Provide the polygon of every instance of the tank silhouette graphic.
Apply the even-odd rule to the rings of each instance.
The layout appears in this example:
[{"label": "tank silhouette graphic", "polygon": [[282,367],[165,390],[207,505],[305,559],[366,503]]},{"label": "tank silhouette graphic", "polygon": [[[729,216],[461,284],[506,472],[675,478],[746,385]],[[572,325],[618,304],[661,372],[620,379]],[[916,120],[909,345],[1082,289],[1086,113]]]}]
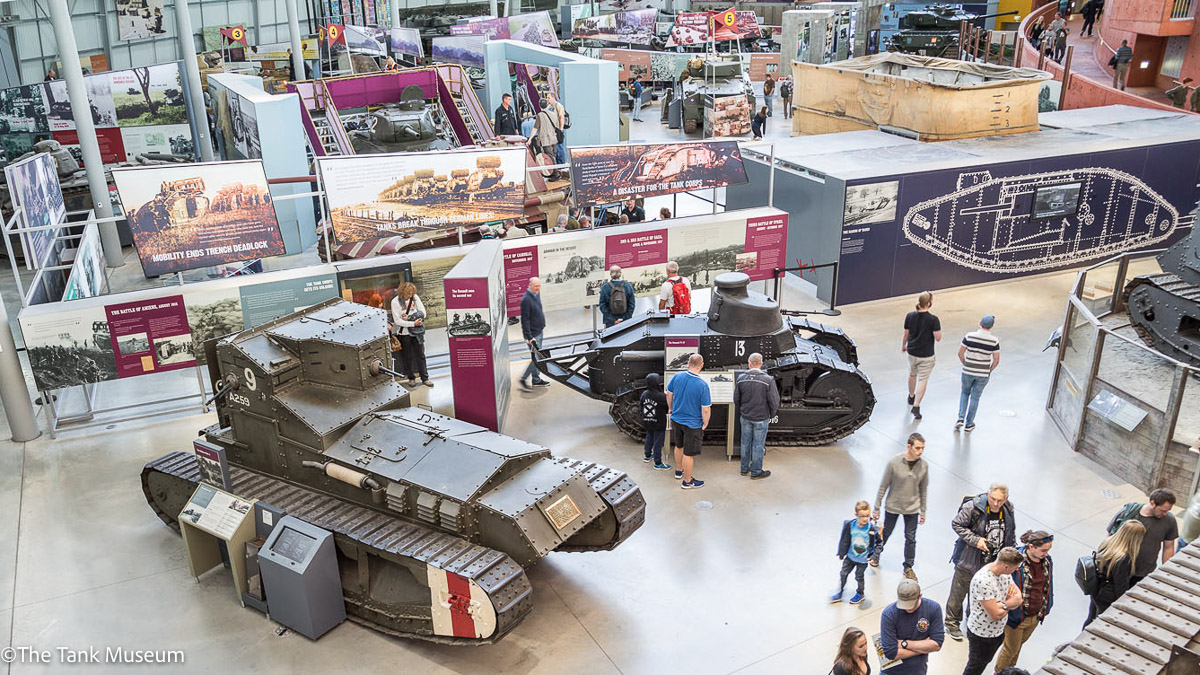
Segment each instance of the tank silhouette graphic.
[{"label": "tank silhouette graphic", "polygon": [[1178,210],[1139,178],[1124,172],[1105,168],[1078,169],[995,178],[987,171],[960,174],[955,192],[916,204],[906,212],[902,222],[903,235],[911,242],[943,258],[964,267],[991,273],[1024,272],[1048,269],[1104,257],[1167,240],[1181,224]]}]

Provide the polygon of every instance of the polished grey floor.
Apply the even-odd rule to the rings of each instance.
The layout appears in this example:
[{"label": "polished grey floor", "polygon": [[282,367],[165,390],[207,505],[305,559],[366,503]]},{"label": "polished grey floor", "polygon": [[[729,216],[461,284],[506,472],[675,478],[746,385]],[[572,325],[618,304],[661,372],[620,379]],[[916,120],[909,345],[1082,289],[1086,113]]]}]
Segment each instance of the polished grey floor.
[{"label": "polished grey floor", "polygon": [[[389,637],[346,623],[315,643],[290,632],[278,637],[273,623],[236,603],[230,577],[217,571],[195,582],[188,574],[180,538],[158,521],[144,502],[138,479],[142,464],[168,451],[189,448],[196,431],[214,418],[200,415],[19,444],[0,443],[0,642],[45,649],[97,646],[185,650],[187,663],[168,672],[335,672],[508,673],[827,673],[843,628],[854,624],[873,634],[900,578],[901,536],[892,542],[879,569],[868,572],[866,604],[828,604],[837,573],[836,537],[858,498],[872,500],[883,464],[915,429],[926,435],[931,469],[929,520],[919,531],[917,571],[927,595],[942,603],[949,588],[952,515],[962,496],[979,492],[995,480],[1010,484],[1020,529],[1043,528],[1055,533],[1057,595],[1053,612],[1027,645],[1019,664],[1034,671],[1056,645],[1076,636],[1087,607],[1072,581],[1073,559],[1094,547],[1111,512],[1139,492],[1068,449],[1043,409],[1053,357],[1040,349],[1059,320],[1071,273],[938,293],[934,307],[945,329],[921,422],[914,424],[904,405],[906,366],[899,350],[901,320],[913,301],[907,298],[848,307],[836,322],[858,341],[863,369],[873,379],[878,403],[869,425],[831,447],[769,450],[770,480],[744,480],[716,447],[707,449],[696,470],[708,483],[701,491],[682,491],[671,477],[641,462],[641,448],[616,432],[603,405],[558,387],[513,395],[507,433],[549,446],[557,454],[591,459],[627,470],[639,483],[648,503],[647,524],[617,551],[595,554],[552,554],[530,570],[537,603],[527,620],[495,646],[449,647]],[[995,313],[1004,359],[983,397],[977,430],[969,435],[952,430],[958,399],[957,342],[984,313]],[[966,644],[950,642],[931,660],[931,674],[960,673],[966,659]],[[452,386],[444,375],[433,390],[420,389],[419,399],[446,410]],[[49,672],[69,667],[14,664],[11,673]],[[87,672],[127,672],[123,666],[89,666]]]}]

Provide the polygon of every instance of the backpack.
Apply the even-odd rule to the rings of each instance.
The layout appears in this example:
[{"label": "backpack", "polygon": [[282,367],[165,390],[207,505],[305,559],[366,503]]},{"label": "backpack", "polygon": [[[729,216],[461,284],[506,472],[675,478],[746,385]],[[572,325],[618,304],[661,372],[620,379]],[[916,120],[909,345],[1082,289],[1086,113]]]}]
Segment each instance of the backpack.
[{"label": "backpack", "polygon": [[1137,502],[1131,502],[1125,504],[1120,512],[1117,513],[1110,521],[1106,529],[1108,535],[1114,535],[1116,532],[1125,521],[1135,518],[1144,504]]},{"label": "backpack", "polygon": [[609,302],[610,313],[619,317],[624,315],[628,308],[628,300],[624,283],[610,282],[610,289],[611,287]]},{"label": "backpack", "polygon": [[677,281],[672,282],[673,303],[670,309],[670,314],[691,314],[690,291],[681,275]]},{"label": "backpack", "polygon": [[785,82],[780,85],[780,93],[781,97],[786,98],[790,98],[792,94],[792,87],[790,82]]},{"label": "backpack", "polygon": [[1101,585],[1095,557],[1095,551],[1080,557],[1077,562],[1075,573],[1075,579],[1078,586],[1085,595],[1091,597],[1095,596],[1098,592]]},{"label": "backpack", "polygon": [[569,112],[563,107],[563,129],[571,129],[571,118]]}]

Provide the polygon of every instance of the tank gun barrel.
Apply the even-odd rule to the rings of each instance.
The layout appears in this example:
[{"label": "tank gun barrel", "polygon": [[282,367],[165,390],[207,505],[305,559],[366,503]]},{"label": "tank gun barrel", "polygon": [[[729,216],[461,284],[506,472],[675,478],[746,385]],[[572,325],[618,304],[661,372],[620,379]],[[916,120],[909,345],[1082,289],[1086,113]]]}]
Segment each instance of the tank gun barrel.
[{"label": "tank gun barrel", "polygon": [[974,16],[970,21],[976,21],[982,19],[993,18],[1003,16],[1015,15],[1019,15],[1019,10],[1012,10],[1012,11],[993,13],[992,14],[978,15]]},{"label": "tank gun barrel", "polygon": [[206,407],[219,399],[223,399],[229,392],[238,388],[239,384],[237,377],[233,375],[229,375],[224,379],[217,381],[215,390],[213,394],[204,404]]}]

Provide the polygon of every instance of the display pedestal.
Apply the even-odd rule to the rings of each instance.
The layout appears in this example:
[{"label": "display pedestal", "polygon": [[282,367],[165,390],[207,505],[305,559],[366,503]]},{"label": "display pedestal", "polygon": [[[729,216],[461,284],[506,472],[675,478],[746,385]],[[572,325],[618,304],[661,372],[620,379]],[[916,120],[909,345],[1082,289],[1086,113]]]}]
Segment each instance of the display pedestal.
[{"label": "display pedestal", "polygon": [[246,543],[255,537],[254,520],[248,516],[255,500],[245,500],[202,483],[196,489],[188,503],[179,515],[178,519],[188,561],[190,573],[199,581],[199,576],[223,564],[220,542],[226,542],[237,598],[244,608],[243,594],[248,591],[246,563]]},{"label": "display pedestal", "polygon": [[740,449],[735,443],[737,418],[735,407],[731,402],[725,407],[727,408],[726,445],[727,460],[732,461],[735,456],[740,456]]}]

